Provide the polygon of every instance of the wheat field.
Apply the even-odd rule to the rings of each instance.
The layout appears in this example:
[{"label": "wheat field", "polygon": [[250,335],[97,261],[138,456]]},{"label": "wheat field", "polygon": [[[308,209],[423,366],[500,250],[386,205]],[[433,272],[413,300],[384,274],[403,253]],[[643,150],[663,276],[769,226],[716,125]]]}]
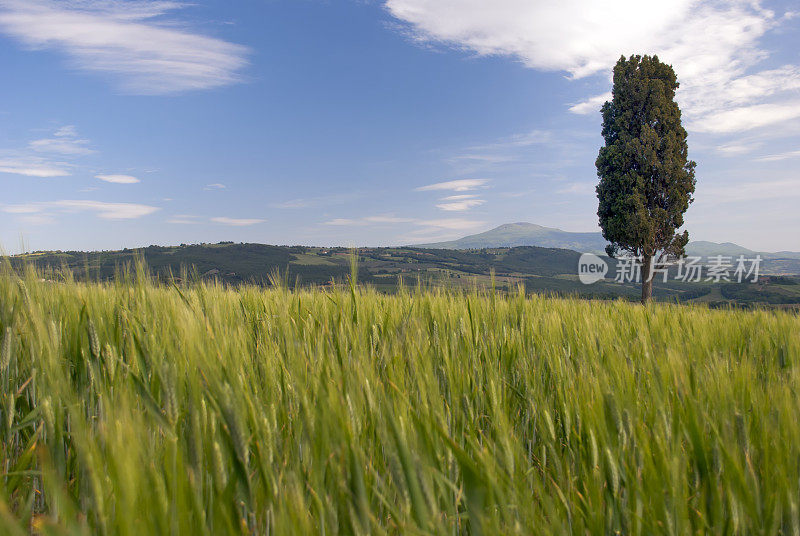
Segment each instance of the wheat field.
[{"label": "wheat field", "polygon": [[207,283],[169,285],[152,281],[142,269],[106,283],[77,283],[68,274],[14,273],[7,266],[0,275],[0,406],[2,481],[0,488],[0,530],[10,534],[487,534],[800,534],[800,318],[787,312],[721,310],[662,304],[647,306],[500,293],[416,288],[389,296],[354,285],[330,289],[230,288]]}]

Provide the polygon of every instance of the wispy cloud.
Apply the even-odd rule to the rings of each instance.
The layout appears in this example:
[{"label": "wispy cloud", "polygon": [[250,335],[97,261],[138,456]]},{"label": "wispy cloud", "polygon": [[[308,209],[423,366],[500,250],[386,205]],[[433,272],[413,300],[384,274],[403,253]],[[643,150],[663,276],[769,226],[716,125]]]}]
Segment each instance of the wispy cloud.
[{"label": "wispy cloud", "polygon": [[360,192],[350,192],[348,193],[340,193],[304,198],[296,198],[281,202],[277,202],[270,205],[272,208],[285,209],[301,209],[336,205],[345,203],[356,199],[364,195]]},{"label": "wispy cloud", "polygon": [[200,223],[198,217],[193,215],[185,214],[179,214],[173,216],[166,220],[166,222],[171,224],[188,225],[194,225]]},{"label": "wispy cloud", "polygon": [[781,180],[753,181],[736,184],[713,185],[705,186],[701,184],[698,187],[698,199],[705,199],[714,204],[734,202],[748,202],[758,200],[800,198],[800,179],[779,179]]},{"label": "wispy cloud", "polygon": [[210,184],[207,184],[203,189],[207,191],[222,190],[227,188],[226,185],[219,183],[214,183]]},{"label": "wispy cloud", "polygon": [[74,163],[65,162],[60,160],[73,160],[77,157],[94,153],[96,152],[89,147],[89,140],[80,138],[75,127],[71,125],[59,127],[54,131],[51,137],[38,139],[28,142],[26,149],[4,150],[5,157],[0,159],[0,173],[5,173],[42,178],[47,178],[67,176],[71,174],[70,168],[74,167]]},{"label": "wispy cloud", "polygon": [[552,143],[553,139],[552,131],[536,129],[532,131],[503,138],[492,143],[473,145],[465,148],[457,154],[447,159],[450,164],[457,165],[493,165],[517,161],[521,152],[531,146]]},{"label": "wispy cloud", "polygon": [[749,153],[758,148],[762,143],[750,140],[749,142],[732,142],[720,145],[716,147],[716,151],[725,156],[736,156]]},{"label": "wispy cloud", "polygon": [[800,100],[786,102],[759,104],[747,106],[740,106],[714,113],[693,122],[694,130],[699,132],[720,133],[740,132],[768,126],[776,123],[798,119],[800,115]]},{"label": "wispy cloud", "polygon": [[599,111],[604,103],[612,98],[611,92],[607,92],[600,95],[595,96],[578,103],[574,104],[569,107],[569,111],[576,114],[586,115],[596,113]]},{"label": "wispy cloud", "polygon": [[98,179],[106,182],[118,184],[133,184],[141,182],[138,178],[130,175],[112,174],[101,174],[94,177]]},{"label": "wispy cloud", "polygon": [[481,221],[457,218],[448,218],[446,219],[420,220],[416,223],[430,228],[443,229],[458,231],[470,230],[486,225],[486,221]]},{"label": "wispy cloud", "polygon": [[17,159],[0,159],[0,173],[14,174],[32,177],[43,178],[61,177],[70,175],[63,165],[49,163],[40,159],[23,158]]},{"label": "wispy cloud", "polygon": [[85,155],[94,153],[95,151],[89,147],[89,140],[80,138],[75,127],[70,125],[59,128],[54,132],[53,137],[38,139],[30,142],[29,147],[34,150],[39,152],[60,154],[67,155]]},{"label": "wispy cloud", "polygon": [[466,200],[455,201],[437,204],[436,207],[442,210],[447,211],[466,211],[470,209],[484,204],[486,200],[480,199],[464,199]]},{"label": "wispy cloud", "polygon": [[300,198],[289,200],[283,202],[275,203],[271,205],[273,208],[288,209],[297,209],[308,208],[312,205],[312,201],[308,199]]},{"label": "wispy cloud", "polygon": [[53,211],[68,213],[90,212],[96,214],[99,218],[111,220],[136,219],[153,213],[158,210],[158,207],[132,203],[118,203],[87,200],[61,200],[49,202],[37,202],[25,204],[7,205],[1,209],[5,212],[15,214],[40,214],[47,215]]},{"label": "wispy cloud", "polygon": [[0,31],[35,49],[55,49],[67,55],[73,65],[82,70],[101,72],[113,77],[124,91],[137,94],[162,94],[219,87],[236,82],[240,79],[239,71],[246,65],[247,48],[224,40],[195,33],[174,20],[164,20],[168,13],[184,6],[183,2],[143,0],[114,1],[108,0],[0,0]]},{"label": "wispy cloud", "polygon": [[414,190],[419,191],[432,191],[441,190],[464,191],[476,190],[476,189],[484,187],[489,181],[485,179],[458,179],[460,180],[455,180],[436,183],[419,187]]},{"label": "wispy cloud", "polygon": [[474,199],[478,197],[476,194],[460,194],[456,195],[452,195],[441,198],[440,200],[445,201],[453,201],[469,199]]},{"label": "wispy cloud", "polygon": [[[436,208],[444,211],[453,212],[463,212],[484,204],[487,201],[478,198],[476,194],[460,194],[443,197],[439,199],[440,203],[435,204]],[[458,180],[448,181],[428,185],[416,188],[415,191],[448,191],[461,192],[472,191],[485,188],[489,181],[485,179],[460,179]]]},{"label": "wispy cloud", "polygon": [[43,207],[39,205],[31,204],[21,204],[17,205],[9,205],[5,206],[2,210],[7,213],[16,214],[31,214],[36,213],[41,211]]},{"label": "wispy cloud", "polygon": [[367,221],[364,219],[338,218],[335,218],[330,220],[323,222],[323,225],[336,226],[359,226],[366,225]]},{"label": "wispy cloud", "polygon": [[596,191],[595,190],[596,184],[589,182],[571,182],[555,190],[557,194],[591,195],[595,195]]},{"label": "wispy cloud", "polygon": [[389,215],[381,215],[377,216],[370,216],[363,219],[369,223],[381,223],[386,224],[407,223],[415,221],[413,218],[406,218]]},{"label": "wispy cloud", "polygon": [[224,217],[214,217],[210,219],[212,222],[230,226],[250,226],[266,222],[262,219],[247,219]]},{"label": "wispy cloud", "polygon": [[[406,223],[429,229],[448,230],[459,230],[472,229],[485,225],[486,222],[457,218],[429,219],[408,218],[391,216],[370,216],[361,218],[337,218],[324,222],[323,225],[338,226],[363,226],[382,223],[389,224]],[[425,232],[418,230],[414,232]]]},{"label": "wispy cloud", "polygon": [[[395,231],[399,230],[394,240],[398,243],[404,244],[430,242],[452,239],[469,232],[474,232],[485,227],[488,222],[463,218],[447,218],[435,219],[409,218],[391,215],[382,215],[357,218],[336,218],[323,222],[322,225],[340,228],[371,228],[375,226],[384,224]],[[343,233],[351,233],[343,229]]]},{"label": "wispy cloud", "polygon": [[770,162],[779,161],[796,158],[800,158],[800,150],[795,150],[786,152],[769,155],[766,155],[761,157],[755,158],[755,161],[766,162]]},{"label": "wispy cloud", "polygon": [[446,218],[444,219],[422,220],[415,220],[416,227],[408,232],[403,234],[398,237],[399,242],[407,244],[412,243],[435,242],[457,238],[467,233],[476,232],[482,229],[487,225],[486,221],[473,220],[461,218]]},{"label": "wispy cloud", "polygon": [[361,218],[336,218],[323,222],[323,225],[334,226],[362,226],[380,224],[387,224],[410,223],[417,221],[413,218],[398,217],[393,215],[377,215],[375,216],[369,216]]},{"label": "wispy cloud", "polygon": [[530,147],[534,145],[546,144],[552,141],[552,132],[545,130],[536,129],[531,131],[506,137],[495,142],[481,145],[472,145],[469,149],[473,151],[487,151],[494,152],[508,149]]}]

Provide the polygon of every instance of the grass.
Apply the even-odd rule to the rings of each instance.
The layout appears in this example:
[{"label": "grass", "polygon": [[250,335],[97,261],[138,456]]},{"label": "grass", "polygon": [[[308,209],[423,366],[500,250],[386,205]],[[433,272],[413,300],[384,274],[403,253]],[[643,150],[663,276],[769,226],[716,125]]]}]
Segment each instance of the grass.
[{"label": "grass", "polygon": [[693,306],[631,304],[430,289],[405,290],[391,296],[352,286],[327,291],[222,287],[212,284],[169,286],[154,284],[143,273],[122,275],[113,283],[93,284],[29,272],[19,277],[7,269],[0,277],[0,422],[1,445],[0,528],[9,534],[532,534],[800,534],[800,375],[800,318],[777,311],[712,310]]}]

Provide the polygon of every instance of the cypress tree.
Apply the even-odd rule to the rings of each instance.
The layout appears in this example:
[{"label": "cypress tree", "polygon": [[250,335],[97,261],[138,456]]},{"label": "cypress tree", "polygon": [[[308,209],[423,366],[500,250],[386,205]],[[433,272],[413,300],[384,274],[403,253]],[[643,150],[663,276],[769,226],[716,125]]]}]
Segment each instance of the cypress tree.
[{"label": "cypress tree", "polygon": [[695,162],[688,160],[687,134],[681,123],[681,112],[674,99],[679,83],[672,67],[659,61],[658,57],[633,55],[629,58],[621,57],[614,68],[612,100],[605,103],[601,109],[603,118],[602,131],[605,144],[600,150],[596,163],[597,173],[600,180],[596,190],[599,202],[598,215],[603,235],[610,244],[605,250],[612,258],[623,252],[640,259],[642,280],[642,304],[652,299],[652,268],[670,256],[683,256],[689,238],[687,232],[678,233],[684,222],[683,215],[692,201],[695,188]]}]

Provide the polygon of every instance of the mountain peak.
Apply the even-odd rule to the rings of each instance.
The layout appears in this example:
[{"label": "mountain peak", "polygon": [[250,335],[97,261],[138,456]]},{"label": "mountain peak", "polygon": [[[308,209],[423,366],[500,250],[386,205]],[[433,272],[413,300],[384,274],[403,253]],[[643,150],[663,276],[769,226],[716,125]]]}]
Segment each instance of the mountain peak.
[{"label": "mountain peak", "polygon": [[511,223],[503,224],[489,231],[496,230],[504,230],[518,228],[527,228],[544,229],[548,229],[546,227],[528,222],[515,222]]},{"label": "mountain peak", "polygon": [[472,235],[453,241],[437,243],[416,245],[416,247],[442,249],[477,249],[502,247],[535,246],[540,247],[570,249],[582,252],[590,252],[603,253],[606,242],[599,232],[573,233],[553,228],[527,222],[516,222],[501,225],[485,232]]}]

